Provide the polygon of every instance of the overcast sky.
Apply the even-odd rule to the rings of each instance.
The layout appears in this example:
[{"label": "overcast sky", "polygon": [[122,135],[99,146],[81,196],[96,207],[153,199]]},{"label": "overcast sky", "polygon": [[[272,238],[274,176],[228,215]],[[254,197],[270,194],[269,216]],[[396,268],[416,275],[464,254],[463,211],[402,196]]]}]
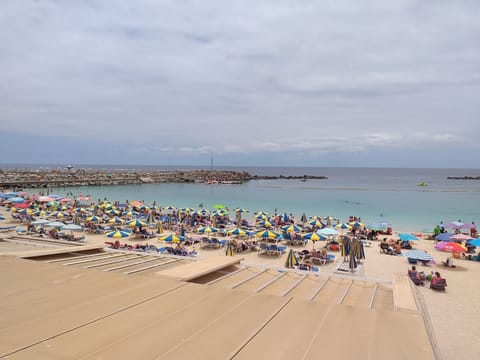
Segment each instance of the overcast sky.
[{"label": "overcast sky", "polygon": [[69,1],[55,0],[2,0],[0,6],[0,148],[2,163],[144,164],[161,165],[210,165],[211,153],[217,165],[467,167],[480,168],[480,0],[331,0],[227,0],[140,0],[134,1],[100,0]]}]

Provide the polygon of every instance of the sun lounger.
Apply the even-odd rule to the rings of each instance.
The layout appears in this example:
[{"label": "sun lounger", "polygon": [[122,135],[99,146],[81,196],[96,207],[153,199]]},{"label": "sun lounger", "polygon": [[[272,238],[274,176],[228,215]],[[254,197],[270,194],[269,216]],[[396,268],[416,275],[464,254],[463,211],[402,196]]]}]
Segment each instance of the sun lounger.
[{"label": "sun lounger", "polygon": [[440,279],[437,283],[433,284],[433,283],[430,284],[430,288],[434,290],[445,291],[446,289],[447,284],[445,279]]},{"label": "sun lounger", "polygon": [[0,227],[0,232],[5,232],[12,231],[16,229],[16,226],[6,226],[4,227]]}]

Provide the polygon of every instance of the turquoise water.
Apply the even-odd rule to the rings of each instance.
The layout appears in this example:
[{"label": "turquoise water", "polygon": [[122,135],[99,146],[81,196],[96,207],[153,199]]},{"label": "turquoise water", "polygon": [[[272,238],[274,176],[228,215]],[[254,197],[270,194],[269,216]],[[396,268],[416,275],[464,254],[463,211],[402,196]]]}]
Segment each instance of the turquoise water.
[{"label": "turquoise water", "polygon": [[[345,222],[350,215],[359,216],[366,224],[382,221],[389,221],[395,230],[414,231],[430,230],[441,221],[446,222],[459,220],[479,223],[480,180],[447,180],[447,176],[480,176],[480,170],[470,169],[385,169],[347,168],[267,168],[239,168],[252,174],[267,175],[326,175],[328,180],[309,180],[305,182],[298,180],[255,180],[239,185],[175,184],[155,184],[62,188],[51,189],[52,192],[64,195],[68,192],[89,194],[94,201],[107,197],[110,201],[143,200],[150,205],[154,200],[161,206],[191,207],[195,208],[202,204],[206,208],[211,208],[215,204],[223,204],[232,209],[238,207],[247,208],[251,213],[260,209],[273,213],[273,211],[293,213],[298,219],[304,211],[307,216],[332,216]],[[428,182],[428,187],[416,186],[420,182]]]}]

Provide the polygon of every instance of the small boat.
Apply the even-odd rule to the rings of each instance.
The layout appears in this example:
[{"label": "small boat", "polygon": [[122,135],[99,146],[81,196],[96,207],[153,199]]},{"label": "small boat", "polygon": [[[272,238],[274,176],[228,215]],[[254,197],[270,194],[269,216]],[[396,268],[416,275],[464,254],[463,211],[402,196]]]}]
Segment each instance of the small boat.
[{"label": "small boat", "polygon": [[422,186],[420,187],[428,186],[428,183],[424,182],[421,182],[416,185],[418,186]]}]

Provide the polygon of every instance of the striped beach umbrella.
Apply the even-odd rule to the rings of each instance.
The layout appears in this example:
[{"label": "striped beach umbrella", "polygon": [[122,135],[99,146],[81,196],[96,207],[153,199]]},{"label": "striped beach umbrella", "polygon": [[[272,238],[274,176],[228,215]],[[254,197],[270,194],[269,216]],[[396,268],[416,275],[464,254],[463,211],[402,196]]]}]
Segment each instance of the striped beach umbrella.
[{"label": "striped beach umbrella", "polygon": [[119,230],[115,231],[114,231],[107,233],[107,237],[112,238],[118,239],[121,238],[125,238],[130,236],[130,233],[125,231]]},{"label": "striped beach umbrella", "polygon": [[313,220],[308,221],[308,224],[312,226],[314,226],[320,229],[325,227],[325,223],[324,225],[320,220],[316,219],[311,219]]},{"label": "striped beach umbrella", "polygon": [[249,212],[249,210],[241,208],[236,208],[233,210],[237,213]]},{"label": "striped beach umbrella", "polygon": [[146,218],[145,221],[147,224],[153,224],[157,221],[156,220],[154,216],[153,213],[149,213]]},{"label": "striped beach umbrella", "polygon": [[347,223],[340,223],[342,224],[338,224],[334,227],[345,230],[346,229],[350,229],[351,227],[351,225]]},{"label": "striped beach umbrella", "polygon": [[319,241],[319,240],[323,241],[327,240],[327,237],[321,234],[319,234],[315,232],[311,232],[309,233],[303,234],[302,237],[309,240],[315,241]]},{"label": "striped beach umbrella", "polygon": [[227,245],[226,252],[226,256],[235,256],[235,248],[233,243],[231,242],[230,241]]},{"label": "striped beach umbrella", "polygon": [[30,215],[34,212],[32,210],[28,208],[23,208],[25,209],[22,209],[18,211],[16,211],[17,213],[25,215]]},{"label": "striped beach umbrella", "polygon": [[290,224],[292,225],[287,225],[283,227],[282,228],[283,231],[288,232],[301,232],[302,230],[301,228],[294,224]]},{"label": "striped beach umbrella", "polygon": [[185,241],[185,237],[181,236],[178,236],[174,234],[169,234],[159,237],[159,240],[167,242],[177,243]]},{"label": "striped beach umbrella", "polygon": [[198,229],[198,232],[202,234],[207,233],[214,233],[218,232],[218,229],[214,227],[208,226],[207,227],[203,227]]},{"label": "striped beach umbrella", "polygon": [[156,232],[159,234],[163,233],[163,229],[162,222],[157,222],[156,225]]},{"label": "striped beach umbrella", "polygon": [[272,223],[267,220],[261,220],[263,221],[259,221],[257,224],[263,227],[268,228],[272,227]]},{"label": "striped beach umbrella", "polygon": [[228,235],[240,236],[248,234],[246,232],[240,228],[235,228],[227,231]]},{"label": "striped beach umbrella", "polygon": [[103,219],[102,218],[95,215],[89,217],[85,220],[88,222],[96,223],[103,222]]},{"label": "striped beach umbrella", "polygon": [[124,223],[126,221],[116,216],[114,217],[107,221],[109,222],[107,223],[119,225]]},{"label": "striped beach umbrella", "polygon": [[146,227],[147,225],[146,223],[137,219],[127,222],[127,225],[131,227]]},{"label": "striped beach umbrella", "polygon": [[418,250],[411,250],[407,252],[406,251],[405,255],[407,258],[419,260],[424,261],[429,261],[433,260],[433,256],[430,254],[424,251]]},{"label": "striped beach umbrella", "polygon": [[275,239],[280,235],[276,233],[269,230],[264,230],[266,231],[261,231],[256,233],[256,236],[260,238],[267,239]]},{"label": "striped beach umbrella", "polygon": [[290,249],[287,256],[285,263],[285,267],[288,268],[295,268],[295,266],[299,265],[299,262],[293,251],[293,249]]}]

